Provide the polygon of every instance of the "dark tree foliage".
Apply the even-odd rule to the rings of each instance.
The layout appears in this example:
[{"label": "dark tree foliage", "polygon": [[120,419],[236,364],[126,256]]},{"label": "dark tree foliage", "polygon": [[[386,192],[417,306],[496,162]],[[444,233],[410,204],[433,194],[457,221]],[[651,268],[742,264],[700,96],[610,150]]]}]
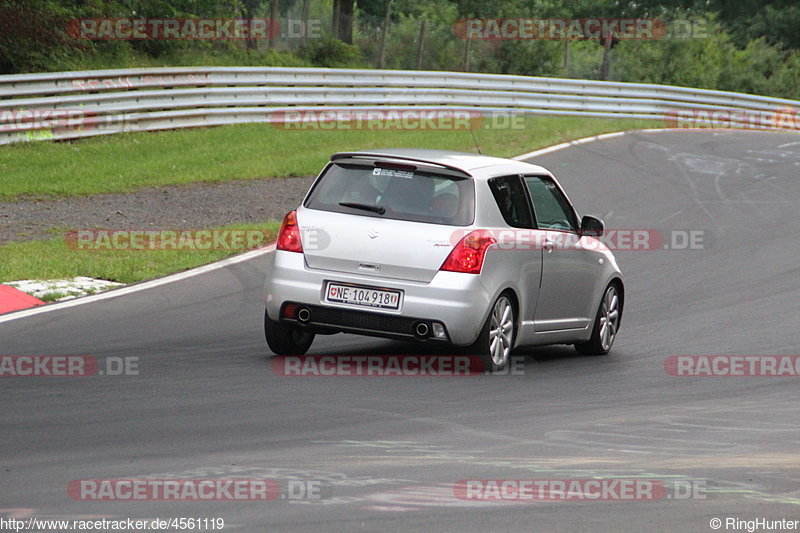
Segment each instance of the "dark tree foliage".
[{"label": "dark tree foliage", "polygon": [[731,34],[738,46],[743,47],[750,41],[762,37],[769,43],[778,45],[787,49],[800,49],[800,4],[795,0],[769,0],[765,1],[751,0],[710,0],[708,8],[717,15],[719,20]]},{"label": "dark tree foliage", "polygon": [[[0,0],[0,73],[7,73],[162,65],[306,65],[364,68],[372,67],[459,70],[545,76],[611,79],[684,85],[767,94],[795,98],[800,97],[800,0],[555,0]],[[113,41],[75,39],[68,30],[70,20],[81,18],[199,18],[263,17],[317,22],[319,30],[316,36],[296,39],[245,40],[148,40]],[[464,39],[455,29],[469,18],[597,19],[641,17],[671,22],[700,21],[708,30],[703,37],[611,41],[607,50],[603,38],[585,38],[577,41]]]},{"label": "dark tree foliage", "polygon": [[0,5],[0,73],[9,73],[40,70],[52,70],[52,65],[68,63],[70,58],[82,53],[86,45],[70,37],[67,32],[68,25],[72,15],[78,12],[76,8],[79,2],[64,2],[62,6],[45,0],[4,0]]}]

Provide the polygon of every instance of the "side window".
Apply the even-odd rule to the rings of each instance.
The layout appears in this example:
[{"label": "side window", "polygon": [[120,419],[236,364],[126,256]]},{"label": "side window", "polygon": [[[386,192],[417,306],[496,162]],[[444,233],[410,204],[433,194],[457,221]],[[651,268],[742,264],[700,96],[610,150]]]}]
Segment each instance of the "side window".
[{"label": "side window", "polygon": [[549,178],[537,176],[526,176],[524,179],[532,200],[536,217],[538,228],[568,231],[578,231],[575,214],[567,199]]},{"label": "side window", "polygon": [[532,217],[529,205],[527,201],[524,189],[518,176],[513,176],[505,176],[490,179],[488,183],[496,202],[505,221],[509,226],[521,228],[532,228]]}]

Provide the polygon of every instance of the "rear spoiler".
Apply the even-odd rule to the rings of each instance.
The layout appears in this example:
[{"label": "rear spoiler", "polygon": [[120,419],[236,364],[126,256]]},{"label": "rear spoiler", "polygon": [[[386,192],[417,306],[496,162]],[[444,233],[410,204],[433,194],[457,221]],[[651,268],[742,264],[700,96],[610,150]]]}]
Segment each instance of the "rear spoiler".
[{"label": "rear spoiler", "polygon": [[369,160],[382,159],[388,159],[409,162],[421,163],[430,166],[443,168],[457,173],[466,177],[473,177],[469,172],[459,167],[442,163],[429,161],[429,160],[393,154],[384,154],[376,152],[341,152],[332,155],[330,159],[331,162],[341,159],[365,159]]}]

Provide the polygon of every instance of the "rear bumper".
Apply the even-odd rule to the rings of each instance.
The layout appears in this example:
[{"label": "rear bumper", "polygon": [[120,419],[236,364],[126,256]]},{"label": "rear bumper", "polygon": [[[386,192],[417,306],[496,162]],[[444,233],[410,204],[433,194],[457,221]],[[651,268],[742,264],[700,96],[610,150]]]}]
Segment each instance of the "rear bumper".
[{"label": "rear bumper", "polygon": [[[285,313],[281,313],[281,321],[302,326],[320,333],[331,333],[342,332],[404,340],[433,341],[444,342],[450,340],[445,326],[439,321],[426,318],[391,315],[367,311],[346,309],[316,305],[310,305],[297,302],[285,302],[282,309],[295,304],[295,308],[304,310],[304,317],[287,317]],[[441,324],[441,336],[434,335],[434,324]]]},{"label": "rear bumper", "polygon": [[[482,284],[479,275],[444,272],[438,272],[429,283],[425,283],[311,269],[306,265],[303,254],[283,251],[276,251],[269,255],[265,291],[266,310],[271,319],[297,323],[321,331],[343,331],[371,336],[406,339],[447,340],[459,346],[469,345],[477,338],[490,304],[490,296]],[[323,301],[326,281],[334,281],[403,290],[402,308],[398,311],[365,309],[360,307]],[[310,318],[305,321],[281,317],[281,312],[287,301],[310,309]],[[447,338],[439,339],[433,336],[419,336],[415,330],[418,323],[425,323],[431,333],[435,322],[442,323]]]}]

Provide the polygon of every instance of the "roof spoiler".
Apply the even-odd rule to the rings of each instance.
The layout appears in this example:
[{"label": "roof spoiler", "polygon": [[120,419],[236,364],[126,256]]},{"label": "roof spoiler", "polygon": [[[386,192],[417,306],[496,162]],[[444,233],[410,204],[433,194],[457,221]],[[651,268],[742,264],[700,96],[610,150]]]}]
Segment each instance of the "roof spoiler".
[{"label": "roof spoiler", "polygon": [[332,155],[330,161],[335,161],[341,159],[391,159],[403,161],[421,163],[446,169],[453,171],[468,177],[472,177],[472,174],[462,168],[452,165],[431,161],[424,159],[394,154],[390,154],[375,152],[340,152]]}]

